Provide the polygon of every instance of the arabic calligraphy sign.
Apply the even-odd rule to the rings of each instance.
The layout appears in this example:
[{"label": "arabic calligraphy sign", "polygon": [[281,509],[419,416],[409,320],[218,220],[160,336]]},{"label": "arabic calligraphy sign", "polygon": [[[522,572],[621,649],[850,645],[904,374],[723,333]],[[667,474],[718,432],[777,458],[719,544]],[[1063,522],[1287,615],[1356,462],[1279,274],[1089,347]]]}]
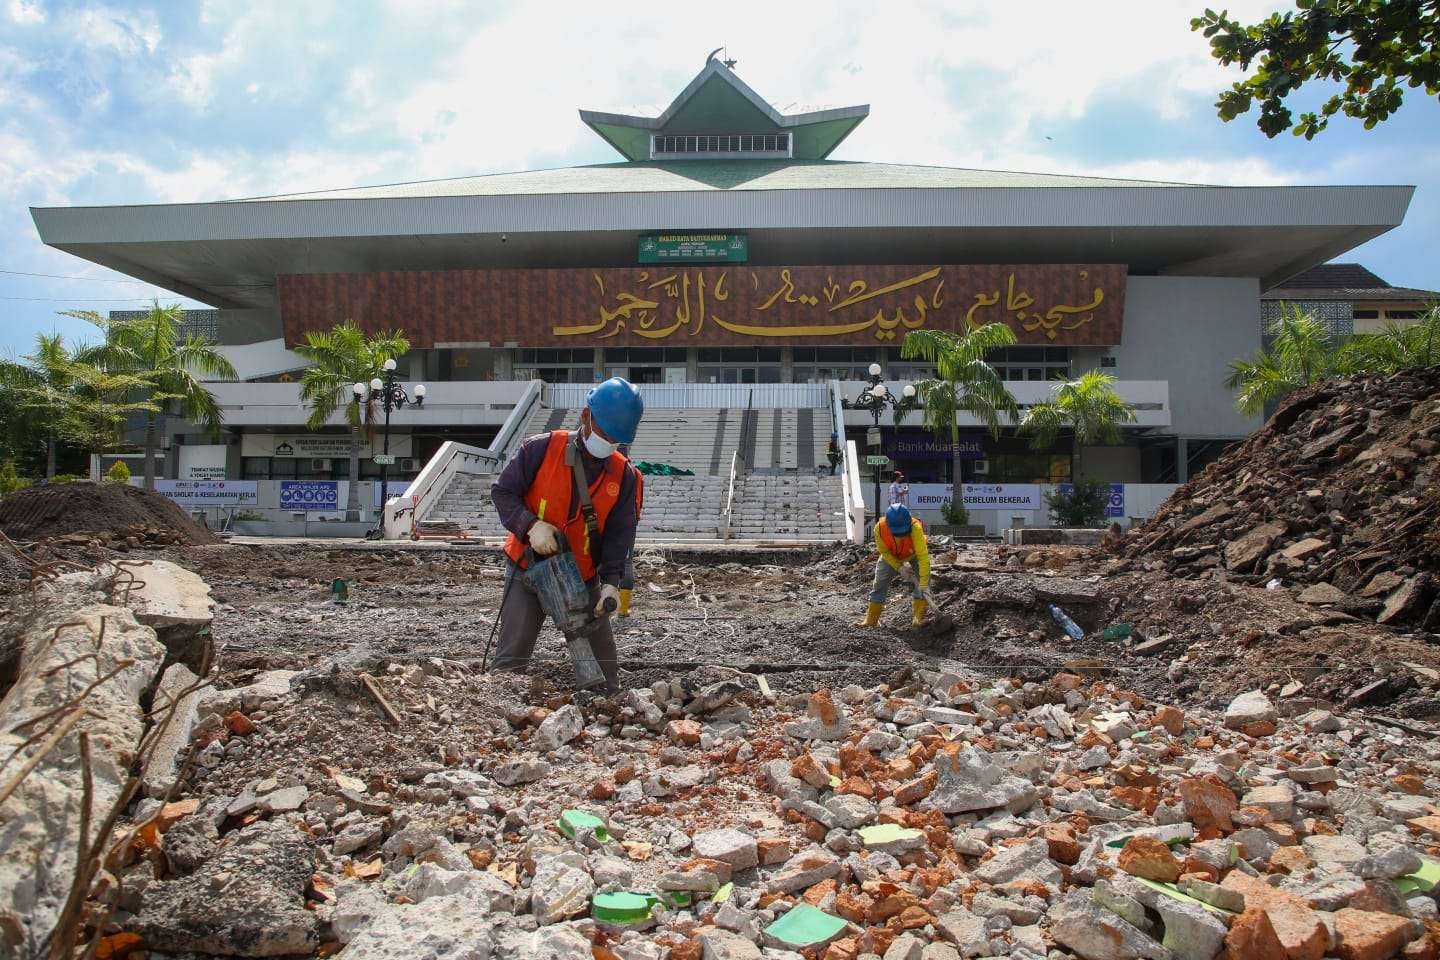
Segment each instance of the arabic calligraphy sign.
[{"label": "arabic calligraphy sign", "polygon": [[926,328],[956,332],[993,322],[1008,323],[1021,344],[1114,345],[1120,342],[1126,272],[1125,265],[764,266],[659,264],[629,268],[431,271],[278,276],[277,289],[287,344],[295,344],[308,332],[351,318],[368,331],[402,328],[415,346],[428,349],[437,343],[514,342],[524,346],[689,345],[784,343],[899,345],[908,331]]}]

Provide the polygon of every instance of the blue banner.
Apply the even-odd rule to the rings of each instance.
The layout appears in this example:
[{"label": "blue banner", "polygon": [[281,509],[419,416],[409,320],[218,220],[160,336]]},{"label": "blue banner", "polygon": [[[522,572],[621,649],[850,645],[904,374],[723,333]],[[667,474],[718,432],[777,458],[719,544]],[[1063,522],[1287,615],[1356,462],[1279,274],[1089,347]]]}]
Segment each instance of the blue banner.
[{"label": "blue banner", "polygon": [[961,437],[955,444],[927,435],[888,434],[883,439],[883,452],[893,460],[953,460],[957,458],[964,460],[976,460],[985,458],[983,437]]},{"label": "blue banner", "polygon": [[281,480],[280,485],[280,507],[284,509],[312,511],[333,511],[338,509],[339,499],[339,481],[291,481]]},{"label": "blue banner", "polygon": [[[1122,518],[1126,516],[1125,509],[1125,491],[1124,484],[1112,482],[1109,486],[1110,495],[1106,507],[1105,516],[1112,518]],[[1059,491],[1070,494],[1074,489],[1072,483],[1059,484]]]}]

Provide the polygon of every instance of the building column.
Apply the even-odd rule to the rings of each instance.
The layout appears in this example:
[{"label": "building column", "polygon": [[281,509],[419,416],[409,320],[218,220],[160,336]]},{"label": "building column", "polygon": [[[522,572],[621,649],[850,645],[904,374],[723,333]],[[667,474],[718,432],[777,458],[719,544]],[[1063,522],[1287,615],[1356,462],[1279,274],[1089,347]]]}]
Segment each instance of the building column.
[{"label": "building column", "polygon": [[597,347],[593,348],[592,382],[599,382],[605,378],[604,348]]},{"label": "building column", "polygon": [[1184,483],[1188,481],[1188,442],[1186,438],[1176,437],[1176,457],[1177,483]]},{"label": "building column", "polygon": [[780,379],[782,383],[794,383],[794,360],[793,345],[786,344],[781,346],[781,364]]},{"label": "building column", "polygon": [[503,348],[494,351],[494,379],[499,380],[512,380],[514,371],[514,348]]},{"label": "building column", "polygon": [[693,383],[699,382],[699,348],[695,346],[687,347],[687,372],[686,377],[688,382]]}]

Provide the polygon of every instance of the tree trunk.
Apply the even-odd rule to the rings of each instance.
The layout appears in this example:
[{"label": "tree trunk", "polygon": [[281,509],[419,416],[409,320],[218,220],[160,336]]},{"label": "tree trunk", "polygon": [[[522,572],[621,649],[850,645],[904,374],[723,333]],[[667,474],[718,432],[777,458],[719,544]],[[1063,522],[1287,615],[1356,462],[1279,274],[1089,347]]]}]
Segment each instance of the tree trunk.
[{"label": "tree trunk", "polygon": [[347,504],[347,512],[352,515],[350,519],[362,520],[359,491],[360,434],[360,428],[352,429],[349,458],[349,484]]},{"label": "tree trunk", "polygon": [[150,411],[146,416],[146,424],[144,445],[143,488],[148,491],[154,491],[155,471],[154,455],[156,448],[156,415]]},{"label": "tree trunk", "polygon": [[951,505],[952,503],[952,511],[957,507],[963,506],[962,467],[961,451],[958,439],[958,427],[952,425],[951,432],[953,464]]},{"label": "tree trunk", "polygon": [[46,480],[53,480],[56,472],[56,453],[57,443],[53,435],[47,438],[46,445]]}]

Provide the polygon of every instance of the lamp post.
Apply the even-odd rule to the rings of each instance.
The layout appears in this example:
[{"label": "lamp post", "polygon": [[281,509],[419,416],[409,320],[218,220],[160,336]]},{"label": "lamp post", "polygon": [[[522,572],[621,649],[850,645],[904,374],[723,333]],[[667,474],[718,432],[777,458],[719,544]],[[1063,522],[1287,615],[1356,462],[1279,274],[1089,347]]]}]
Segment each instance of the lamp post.
[{"label": "lamp post", "polygon": [[[912,384],[904,385],[900,398],[891,393],[883,382],[882,369],[879,363],[872,363],[868,369],[869,377],[866,385],[855,400],[841,402],[845,408],[868,410],[872,417],[874,429],[878,432],[882,413],[888,407],[896,408],[903,413],[912,408],[915,402],[916,390]],[[881,516],[880,503],[880,469],[877,465],[874,470],[874,512],[877,519]]]},{"label": "lamp post", "polygon": [[390,422],[391,412],[402,408],[409,402],[417,408],[423,406],[426,390],[424,384],[417,384],[413,389],[413,398],[407,394],[403,386],[395,382],[397,364],[394,358],[387,358],[383,363],[384,379],[373,377],[369,384],[355,383],[352,388],[358,401],[363,401],[367,392],[378,395],[384,414],[383,447],[382,456],[374,458],[379,462],[381,473],[381,517],[379,531],[383,537],[384,510],[388,499],[388,468],[393,459],[389,453]]}]

